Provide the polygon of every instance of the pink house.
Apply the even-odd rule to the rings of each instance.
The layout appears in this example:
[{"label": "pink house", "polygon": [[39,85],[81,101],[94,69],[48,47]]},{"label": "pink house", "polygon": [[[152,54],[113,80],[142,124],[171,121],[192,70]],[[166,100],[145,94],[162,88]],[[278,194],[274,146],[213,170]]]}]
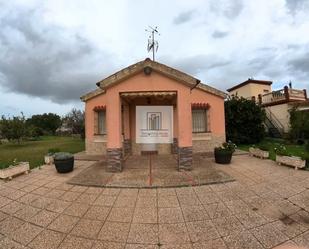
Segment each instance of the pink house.
[{"label": "pink house", "polygon": [[192,153],[209,152],[216,146],[225,141],[224,99],[226,94],[202,83],[197,79],[185,73],[149,59],[146,59],[121,70],[97,83],[97,89],[81,97],[85,103],[86,147],[87,154],[106,154],[109,171],[121,171],[123,166],[123,160],[127,155],[148,153],[167,154],[178,154],[178,170],[192,170]]}]

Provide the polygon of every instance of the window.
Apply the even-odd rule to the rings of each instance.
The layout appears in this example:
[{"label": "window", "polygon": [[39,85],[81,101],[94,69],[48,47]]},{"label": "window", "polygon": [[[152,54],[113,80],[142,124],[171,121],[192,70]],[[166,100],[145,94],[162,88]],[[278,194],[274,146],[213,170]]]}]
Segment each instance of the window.
[{"label": "window", "polygon": [[98,119],[98,134],[106,134],[106,112],[104,111],[99,111],[98,113],[97,111]]},{"label": "window", "polygon": [[264,93],[269,93],[269,90],[264,89],[263,92]]},{"label": "window", "polygon": [[192,112],[192,132],[197,133],[207,132],[207,110],[205,109],[193,109]]}]

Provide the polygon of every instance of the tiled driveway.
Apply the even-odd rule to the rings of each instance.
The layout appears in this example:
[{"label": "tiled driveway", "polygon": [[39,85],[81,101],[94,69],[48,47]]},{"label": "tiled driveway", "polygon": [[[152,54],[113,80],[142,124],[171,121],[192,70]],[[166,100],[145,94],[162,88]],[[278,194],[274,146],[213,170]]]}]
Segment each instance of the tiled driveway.
[{"label": "tiled driveway", "polygon": [[45,166],[40,170],[34,170],[31,174],[18,177],[7,183],[0,182],[0,248],[31,248],[36,249],[59,248],[90,248],[94,249],[105,248],[147,248],[211,248],[215,249],[226,248],[272,248],[281,244],[294,244],[309,246],[309,172],[278,166],[272,161],[252,158],[246,155],[234,156],[232,165],[219,167],[234,177],[237,181],[222,184],[194,187],[155,189],[132,189],[98,188],[75,186],[64,183],[73,176],[92,163],[77,161],[73,174],[63,175],[56,174],[53,167]]}]

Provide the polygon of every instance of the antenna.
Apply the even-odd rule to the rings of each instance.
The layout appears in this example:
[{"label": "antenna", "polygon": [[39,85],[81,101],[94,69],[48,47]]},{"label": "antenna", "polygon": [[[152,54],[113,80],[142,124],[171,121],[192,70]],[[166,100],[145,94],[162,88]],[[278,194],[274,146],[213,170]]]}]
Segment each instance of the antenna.
[{"label": "antenna", "polygon": [[148,39],[147,51],[149,52],[152,51],[153,57],[153,61],[155,61],[155,52],[159,51],[158,50],[159,45],[157,40],[154,39],[155,34],[160,35],[159,31],[158,33],[158,28],[157,26],[154,28],[150,26],[148,26],[149,28],[144,30],[147,32],[151,34]]}]

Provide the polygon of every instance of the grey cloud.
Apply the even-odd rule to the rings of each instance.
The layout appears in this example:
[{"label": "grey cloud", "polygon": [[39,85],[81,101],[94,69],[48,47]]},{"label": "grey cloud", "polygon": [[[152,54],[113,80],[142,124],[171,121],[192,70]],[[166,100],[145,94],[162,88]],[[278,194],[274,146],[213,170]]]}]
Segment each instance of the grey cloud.
[{"label": "grey cloud", "polygon": [[197,12],[194,10],[188,10],[190,11],[183,12],[179,14],[174,18],[173,23],[177,25],[178,25],[188,22],[194,18],[194,14]]},{"label": "grey cloud", "polygon": [[170,57],[160,58],[163,62],[187,73],[197,77],[200,73],[204,73],[203,74],[207,73],[207,71],[212,69],[219,68],[229,65],[232,62],[214,55],[195,55],[197,56],[193,56],[184,58],[171,59]]},{"label": "grey cloud", "polygon": [[227,32],[219,31],[217,30],[213,32],[212,37],[215,38],[220,38],[218,39],[226,37],[229,33]]},{"label": "grey cloud", "polygon": [[263,70],[269,66],[274,58],[272,54],[268,54],[267,56],[260,57],[256,57],[252,59],[247,62],[249,66],[253,69],[257,71],[262,70]]},{"label": "grey cloud", "polygon": [[289,70],[290,69],[294,71],[298,71],[297,72],[305,74],[308,78],[309,76],[309,52],[307,52],[297,58],[292,59],[288,61]]},{"label": "grey cloud", "polygon": [[233,19],[239,16],[242,11],[244,7],[243,0],[235,0],[231,1],[221,0],[215,0],[213,1],[212,1],[210,6],[211,10],[220,14],[221,14],[230,19]]},{"label": "grey cloud", "polygon": [[[38,11],[34,10],[17,10],[14,15],[7,15],[0,17],[1,26],[0,35],[0,84],[9,91],[25,94],[51,100],[58,103],[62,103],[75,101],[79,101],[79,96],[96,87],[95,82],[108,72],[104,68],[105,65],[109,65],[109,68],[113,67],[111,61],[111,55],[99,50],[90,42],[81,35],[72,30],[65,29],[51,24],[44,23],[43,19]],[[100,66],[104,69],[99,73],[98,66]],[[106,62],[103,65],[101,61]]]},{"label": "grey cloud", "polygon": [[309,8],[309,1],[307,0],[286,0],[286,6],[291,13],[294,14],[299,11],[304,9]]},{"label": "grey cloud", "polygon": [[241,12],[244,6],[243,7],[243,3],[242,0],[236,0],[232,2],[234,3],[232,4],[230,4],[226,10],[224,11],[226,12],[224,12],[227,17],[232,19],[238,16]]}]

